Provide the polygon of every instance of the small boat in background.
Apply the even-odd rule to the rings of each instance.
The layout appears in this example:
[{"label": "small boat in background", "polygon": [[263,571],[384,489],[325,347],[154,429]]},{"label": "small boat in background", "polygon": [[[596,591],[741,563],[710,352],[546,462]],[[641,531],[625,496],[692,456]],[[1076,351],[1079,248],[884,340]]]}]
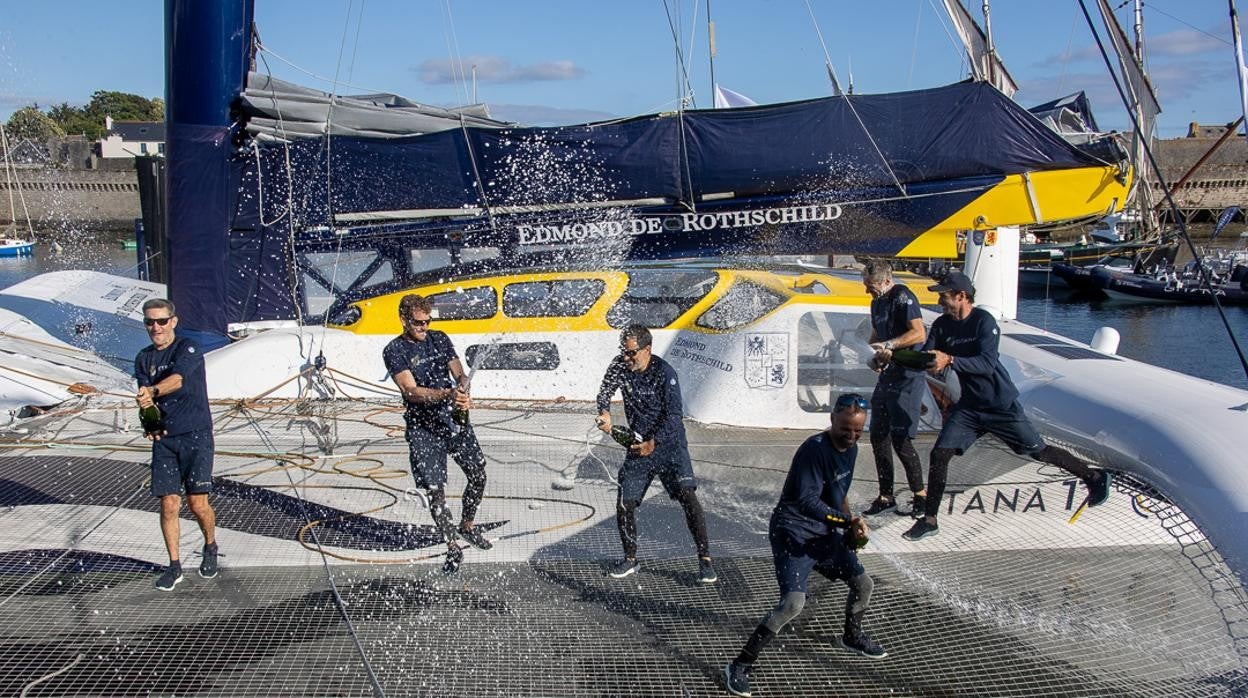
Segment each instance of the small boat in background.
[{"label": "small boat in background", "polygon": [[12,257],[29,256],[33,254],[34,241],[13,237],[4,237],[0,239],[0,257]]}]

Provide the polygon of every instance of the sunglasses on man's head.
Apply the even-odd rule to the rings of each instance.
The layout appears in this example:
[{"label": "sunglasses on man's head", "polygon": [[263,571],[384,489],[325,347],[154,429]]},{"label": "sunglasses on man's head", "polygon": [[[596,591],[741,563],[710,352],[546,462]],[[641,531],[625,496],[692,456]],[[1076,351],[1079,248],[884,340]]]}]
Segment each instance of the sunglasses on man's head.
[{"label": "sunglasses on man's head", "polygon": [[173,318],[173,316],[168,317],[158,318],[144,318],[143,322],[145,326],[150,327],[154,325],[166,326]]},{"label": "sunglasses on man's head", "polygon": [[841,394],[835,401],[833,411],[839,412],[849,408],[856,405],[859,409],[866,410],[869,406],[869,401],[861,395],[856,393]]}]

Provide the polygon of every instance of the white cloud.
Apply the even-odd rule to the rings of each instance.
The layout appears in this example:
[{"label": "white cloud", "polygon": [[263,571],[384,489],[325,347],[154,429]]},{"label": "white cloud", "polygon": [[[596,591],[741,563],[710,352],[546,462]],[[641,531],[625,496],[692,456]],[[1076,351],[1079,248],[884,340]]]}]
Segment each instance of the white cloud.
[{"label": "white cloud", "polygon": [[508,60],[494,56],[470,56],[458,63],[445,59],[431,59],[424,61],[414,69],[421,81],[427,84],[449,84],[472,79],[474,65],[476,70],[476,78],[479,83],[492,84],[526,83],[531,82],[573,80],[584,76],[587,72],[571,61],[549,61],[514,67]]}]

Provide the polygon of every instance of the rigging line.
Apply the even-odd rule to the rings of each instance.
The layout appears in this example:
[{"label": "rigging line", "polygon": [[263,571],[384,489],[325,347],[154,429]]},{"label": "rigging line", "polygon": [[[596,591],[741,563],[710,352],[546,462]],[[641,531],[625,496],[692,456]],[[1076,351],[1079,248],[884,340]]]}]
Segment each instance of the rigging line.
[{"label": "rigging line", "polygon": [[[332,193],[333,189],[332,160],[332,117],[337,98],[338,84],[348,32],[350,27],[352,10],[355,0],[350,0],[348,8],[335,69],[333,89],[331,93],[326,117],[325,134],[325,202],[327,214],[327,225],[333,230],[334,219]],[[342,252],[343,235],[337,235],[337,243],[330,281],[330,292],[335,293]],[[358,42],[358,19],[356,36]]]},{"label": "rigging line", "polygon": [[463,96],[463,104],[469,103],[467,79],[464,73],[463,60],[459,50],[452,12],[449,0],[443,0],[441,7],[445,17],[444,36],[447,46],[453,78],[456,82]]},{"label": "rigging line", "polygon": [[[284,116],[280,108],[272,81],[272,71],[264,51],[260,57],[265,66],[271,96],[277,116],[277,125],[282,138],[286,179],[286,202],[287,232],[286,248],[288,272],[294,278],[288,279],[292,306],[297,324],[303,326],[303,313],[298,291],[300,275],[298,257],[295,253],[295,225],[293,209],[293,174],[290,153],[290,138],[285,128]],[[258,191],[262,185],[263,173],[258,167],[256,174]],[[263,225],[263,208],[260,207],[260,220]],[[252,144],[257,151],[258,159],[259,143]],[[278,216],[273,223],[280,221],[282,217]]]},{"label": "rigging line", "polygon": [[[370,682],[375,696],[385,697],[385,692],[374,670],[353,623],[328,562],[327,554],[314,528],[310,532],[320,555],[324,572],[338,611],[354,643]],[[306,523],[310,524],[313,520],[306,506],[306,501],[299,493],[299,489],[288,469],[282,469],[286,474],[297,503]],[[276,447],[266,431],[245,406],[241,408],[262,440],[270,451],[276,452]]]},{"label": "rigging line", "polygon": [[[1141,144],[1156,177],[1162,188],[1163,195],[1195,262],[1202,283],[1210,292],[1211,299],[1218,312],[1246,376],[1248,376],[1248,360],[1231,326],[1225,310],[1212,287],[1211,272],[1204,262],[1187,231],[1185,220],[1173,199],[1168,185],[1150,146],[1146,141],[1142,140]],[[1078,0],[1083,14],[1121,99],[1126,108],[1136,134],[1140,132],[1140,124],[1123,87],[1112,67],[1112,63],[1086,6],[1085,0]]]},{"label": "rigging line", "polygon": [[346,82],[349,83],[353,75],[354,67],[358,51],[360,33],[362,25],[362,18],[364,11],[364,6],[365,0],[360,0],[360,8],[357,15],[356,28],[356,32],[353,43],[353,47],[351,59],[348,69],[348,76]]},{"label": "rigging line", "polygon": [[491,233],[497,233],[493,211],[489,199],[482,182],[471,140],[464,116],[461,112],[460,117],[461,131],[464,137],[465,144],[473,170],[474,181],[485,211]]},{"label": "rigging line", "polygon": [[1213,34],[1187,22],[1186,21],[1159,8],[1154,4],[1147,5],[1149,9],[1159,13],[1199,33],[1214,39],[1229,46],[1233,45],[1233,43],[1220,36]]},{"label": "rigging line", "polygon": [[[299,65],[281,55],[258,41],[256,47],[258,52],[269,55],[293,69],[314,79],[323,82],[330,83],[334,82],[333,78],[323,76]],[[363,92],[370,93],[383,93],[387,90],[358,85],[343,81],[338,84]]]},{"label": "rigging line", "polygon": [[[849,96],[841,95],[859,125],[862,129],[873,149],[890,176],[898,190],[902,193],[903,197],[908,196],[905,186],[900,181],[878,144],[863,121]],[[825,62],[831,79],[833,71],[829,53],[809,0],[804,0],[824,53],[825,57]],[[834,84],[839,93],[839,87]]]},{"label": "rigging line", "polygon": [[678,110],[682,112],[687,103],[692,97],[687,68],[679,36],[678,29],[674,23],[673,14],[667,0],[662,0],[677,56],[678,73],[683,80],[683,87],[678,91],[680,103]]},{"label": "rigging line", "polygon": [[[928,0],[929,5],[936,16],[938,22],[954,49],[955,53],[959,56],[960,66],[965,66],[967,74],[975,74],[971,64],[971,58],[960,38],[954,37],[950,27],[946,22],[948,15],[946,11],[938,8],[934,5],[935,0]],[[916,22],[915,46],[917,51],[918,39],[918,22]]]},{"label": "rigging line", "polygon": [[825,65],[828,71],[829,77],[833,81],[833,85],[838,94],[840,91],[839,86],[833,78],[834,72],[829,52],[820,28],[813,12],[813,8],[808,0],[803,0],[807,9],[825,57]]},{"label": "rigging line", "polygon": [[[697,22],[699,7],[697,0],[693,0],[693,16],[691,21],[690,40],[685,53],[691,57],[696,46],[697,30]],[[697,109],[695,91],[688,75],[686,75],[686,85],[695,108]],[[710,97],[712,101],[711,106],[714,107],[714,96],[713,91]]]}]

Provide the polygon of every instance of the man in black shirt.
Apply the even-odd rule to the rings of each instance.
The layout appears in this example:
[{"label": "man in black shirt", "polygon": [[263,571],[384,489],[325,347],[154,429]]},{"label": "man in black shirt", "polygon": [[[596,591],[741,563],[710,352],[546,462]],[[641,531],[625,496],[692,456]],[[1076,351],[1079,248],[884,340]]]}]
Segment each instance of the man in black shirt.
[{"label": "man in black shirt", "polygon": [[[844,648],[874,659],[886,656],[886,651],[862,629],[861,621],[869,605],[874,583],[861,564],[850,540],[865,541],[869,530],[864,520],[851,514],[846,496],[851,484],[858,450],[857,444],[866,420],[867,400],[858,394],[844,394],[834,404],[830,427],[806,440],[795,453],[780,498],[770,520],[769,535],[781,601],[756,628],[740,653],[725,669],[726,686],[732,695],[751,696],[749,680],[753,665],[766,645],[804,609],[809,573],[816,571],[829,579],[845,581],[849,587],[842,641]],[[841,530],[848,521],[850,531]]]},{"label": "man in black shirt", "polygon": [[[878,351],[871,364],[881,374],[871,398],[869,433],[879,481],[879,495],[862,515],[875,516],[896,506],[893,488],[894,474],[892,451],[896,451],[903,465],[912,497],[911,514],[916,517],[924,515],[925,495],[921,462],[912,440],[917,434],[922,398],[926,390],[926,379],[923,371],[906,368],[886,360]],[[862,273],[864,286],[873,299],[871,303],[871,345],[881,351],[922,346],[926,338],[918,299],[906,285],[894,283],[891,264],[884,261],[872,261],[865,266]]]},{"label": "man in black shirt", "polygon": [[629,429],[636,435],[618,474],[617,522],[624,551],[624,559],[612,568],[610,575],[616,578],[626,577],[639,570],[636,558],[636,511],[654,477],[658,476],[669,496],[681,504],[699,556],[699,582],[709,584],[718,580],[710,556],[704,513],[696,493],[697,484],[692,468],[683,421],[681,394],[676,372],[666,361],[652,353],[650,332],[645,326],[633,325],[621,332],[620,353],[607,369],[597,397],[598,427],[609,435],[612,428],[610,401],[616,390],[621,391]]},{"label": "man in black shirt", "polygon": [[1107,471],[1091,469],[1066,450],[1046,444],[1028,419],[1017,400],[1019,393],[999,359],[1000,332],[994,317],[983,309],[974,307],[975,290],[969,278],[954,270],[940,283],[928,288],[937,292],[944,314],[933,323],[924,349],[933,351],[936,360],[928,370],[934,374],[949,368],[957,372],[962,394],[949,413],[931,454],[929,474],[929,489],[924,518],[920,519],[902,536],[913,541],[938,532],[937,516],[946,483],[948,466],[953,456],[963,454],[982,434],[992,434],[1000,439],[1016,453],[1060,467],[1083,481],[1088,491],[1087,506],[1099,505],[1108,499],[1111,477]]},{"label": "man in black shirt", "polygon": [[[431,514],[448,547],[443,571],[451,574],[459,568],[463,555],[456,541],[461,538],[478,549],[489,549],[493,546],[475,527],[475,517],[486,486],[485,459],[472,427],[465,418],[462,425],[452,417],[452,407],[465,412],[471,408],[469,379],[448,336],[444,333],[429,328],[433,307],[430,299],[410,293],[401,299],[398,312],[405,331],[384,347],[383,360],[405,403],[406,439],[409,445],[411,469],[416,486],[427,491]],[[452,455],[468,480],[462,500],[461,524],[456,528],[445,500],[448,454]]]},{"label": "man in black shirt", "polygon": [[154,584],[157,589],[170,592],[183,579],[179,547],[181,498],[185,492],[188,506],[200,526],[204,539],[199,575],[206,579],[218,575],[218,549],[215,539],[215,514],[209,502],[213,484],[214,441],[212,419],[207,396],[203,352],[189,339],[176,337],[177,318],[173,303],[165,299],[152,298],[143,304],[144,324],[152,343],[135,357],[134,374],[139,387],[135,398],[141,409],[157,405],[163,417],[164,431],[144,434],[152,441],[151,491],[161,502],[160,524],[171,563]]}]

